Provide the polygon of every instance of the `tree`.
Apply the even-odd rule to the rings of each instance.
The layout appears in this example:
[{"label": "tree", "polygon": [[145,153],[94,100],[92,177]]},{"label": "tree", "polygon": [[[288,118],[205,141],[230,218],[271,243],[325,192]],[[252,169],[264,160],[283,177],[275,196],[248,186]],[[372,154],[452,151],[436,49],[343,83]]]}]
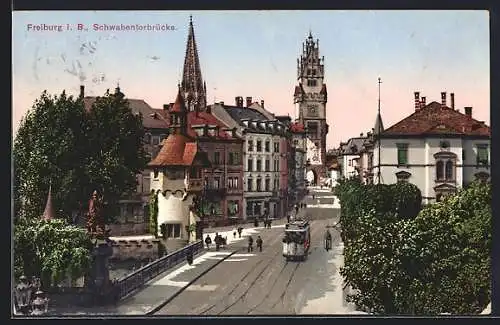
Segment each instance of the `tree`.
[{"label": "tree", "polygon": [[14,164],[14,204],[16,217],[37,218],[42,214],[49,185],[51,182],[55,211],[58,217],[69,217],[77,210],[81,216],[87,208],[88,201],[92,192],[97,189],[105,197],[105,217],[116,215],[117,202],[122,196],[131,193],[136,188],[136,174],[145,167],[147,160],[142,144],[143,132],[142,117],[131,112],[127,101],[121,93],[115,94],[106,93],[103,97],[97,97],[91,109],[86,110],[82,98],[67,97],[64,92],[59,96],[50,96],[45,92],[36,100],[32,109],[22,121],[15,139],[13,152]]},{"label": "tree", "polygon": [[[365,210],[357,210],[358,217],[349,216],[341,226],[350,229],[355,228],[354,235],[345,244],[345,266],[340,270],[343,277],[357,292],[347,298],[359,307],[380,314],[424,314],[429,315],[442,313],[469,314],[482,311],[490,300],[490,286],[491,222],[491,184],[475,183],[468,188],[448,197],[444,201],[430,205],[420,211],[415,218],[411,214],[416,210],[401,210],[404,201],[414,209],[419,208],[415,201],[421,195],[410,185],[393,185],[393,191],[403,188],[408,190],[405,194],[395,195],[395,206],[398,210],[399,218],[394,218],[394,211],[377,211],[372,204],[363,205]],[[343,189],[341,204],[354,205],[362,199],[370,200],[365,190],[350,191]],[[356,211],[351,207],[346,207],[346,211]],[[347,200],[346,194],[354,195]]]},{"label": "tree", "polygon": [[23,275],[40,277],[42,281],[42,285],[46,287],[60,283],[67,275],[71,275],[73,280],[78,278],[87,273],[91,264],[91,251],[93,246],[90,238],[85,230],[68,224],[63,219],[57,219],[48,221],[40,219],[20,219],[14,227],[14,249],[15,263],[14,268],[16,277]]}]

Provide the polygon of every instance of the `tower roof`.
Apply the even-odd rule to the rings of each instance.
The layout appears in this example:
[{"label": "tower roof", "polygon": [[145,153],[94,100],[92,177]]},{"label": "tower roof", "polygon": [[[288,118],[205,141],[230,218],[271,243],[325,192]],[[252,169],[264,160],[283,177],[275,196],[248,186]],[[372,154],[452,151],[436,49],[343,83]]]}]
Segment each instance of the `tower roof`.
[{"label": "tower roof", "polygon": [[188,104],[190,105],[189,110],[205,110],[206,106],[206,88],[202,77],[197,47],[195,39],[194,30],[192,19],[190,15],[189,29],[187,41],[183,72],[182,82],[181,86],[184,98],[189,100]]},{"label": "tower roof", "polygon": [[49,185],[49,190],[46,204],[44,212],[42,216],[42,219],[46,220],[50,220],[55,219],[55,215],[52,202],[51,187],[51,185]]},{"label": "tower roof", "polygon": [[376,121],[375,124],[373,134],[378,134],[384,131],[383,120],[382,122],[381,114],[379,113],[377,113]]},{"label": "tower roof", "polygon": [[184,99],[181,93],[180,87],[177,95],[175,102],[170,111],[172,113],[186,113],[187,111]]}]

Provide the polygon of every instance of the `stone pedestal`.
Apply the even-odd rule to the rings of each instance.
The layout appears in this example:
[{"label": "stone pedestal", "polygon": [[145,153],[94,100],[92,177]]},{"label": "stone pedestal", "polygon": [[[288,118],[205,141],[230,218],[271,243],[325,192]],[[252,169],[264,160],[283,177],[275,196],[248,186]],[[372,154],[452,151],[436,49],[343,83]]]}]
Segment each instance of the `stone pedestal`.
[{"label": "stone pedestal", "polygon": [[92,251],[93,259],[91,271],[88,283],[87,284],[94,297],[94,304],[102,304],[112,300],[113,287],[109,277],[109,259],[113,253],[112,245],[107,242],[98,242]]}]

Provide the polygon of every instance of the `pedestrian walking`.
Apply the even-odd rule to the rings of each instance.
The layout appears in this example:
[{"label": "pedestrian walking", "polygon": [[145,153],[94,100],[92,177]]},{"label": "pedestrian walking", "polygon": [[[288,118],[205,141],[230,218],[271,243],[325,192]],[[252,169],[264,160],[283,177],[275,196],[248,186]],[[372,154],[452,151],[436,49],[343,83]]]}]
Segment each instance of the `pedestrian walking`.
[{"label": "pedestrian walking", "polygon": [[248,252],[252,252],[253,250],[253,240],[252,236],[249,236],[248,241]]},{"label": "pedestrian walking", "polygon": [[212,242],[211,237],[210,239],[210,235],[207,235],[205,241],[205,242],[207,249],[209,249]]},{"label": "pedestrian walking", "polygon": [[235,228],[233,231],[233,238],[236,238],[237,233],[237,229]]},{"label": "pedestrian walking", "polygon": [[220,239],[220,235],[217,233],[216,232],[214,240],[215,242],[216,247],[216,251],[219,251],[221,243]]},{"label": "pedestrian walking", "polygon": [[256,241],[257,248],[258,248],[261,253],[262,251],[262,246],[263,242],[260,236],[259,235]]},{"label": "pedestrian walking", "polygon": [[242,234],[243,228],[242,227],[238,227],[238,233],[240,239]]}]

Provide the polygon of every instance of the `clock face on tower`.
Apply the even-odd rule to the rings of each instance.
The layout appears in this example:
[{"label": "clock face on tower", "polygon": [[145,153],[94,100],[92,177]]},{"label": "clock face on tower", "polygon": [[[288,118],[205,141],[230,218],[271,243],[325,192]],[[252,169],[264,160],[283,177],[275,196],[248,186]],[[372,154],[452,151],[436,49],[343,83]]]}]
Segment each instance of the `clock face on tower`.
[{"label": "clock face on tower", "polygon": [[307,110],[307,115],[312,117],[316,117],[318,116],[318,112],[317,107],[316,105],[308,105]]}]

